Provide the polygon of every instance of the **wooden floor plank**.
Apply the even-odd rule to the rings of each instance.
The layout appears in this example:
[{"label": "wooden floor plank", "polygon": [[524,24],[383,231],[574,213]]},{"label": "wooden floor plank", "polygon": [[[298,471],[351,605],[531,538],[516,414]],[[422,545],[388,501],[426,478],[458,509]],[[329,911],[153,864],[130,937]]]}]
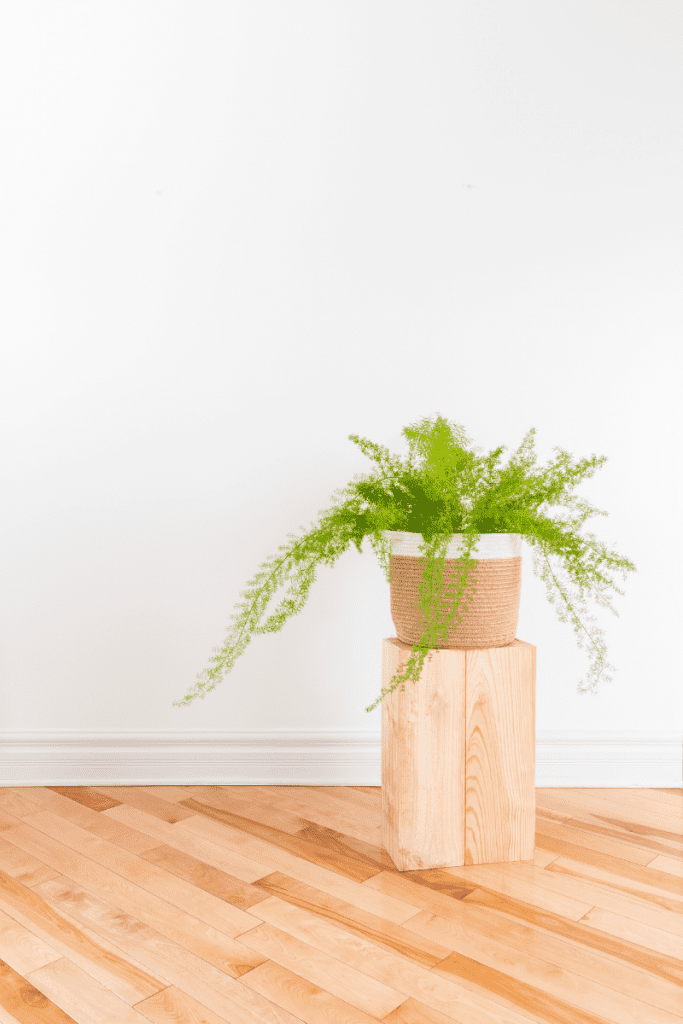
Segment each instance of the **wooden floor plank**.
[{"label": "wooden floor plank", "polygon": [[[205,961],[180,942],[175,941],[149,925],[122,911],[114,904],[65,879],[40,884],[38,893],[46,903],[67,917],[79,923],[118,947],[149,971],[162,970],[157,976],[163,984],[156,984],[155,991],[174,981],[164,973],[169,963]],[[265,959],[235,940],[225,949],[224,956],[211,965],[231,977],[236,978],[261,963]]]},{"label": "wooden floor plank", "polygon": [[[565,971],[558,971],[545,962],[483,937],[477,941],[464,929],[442,919],[434,919],[440,922],[441,929],[424,929],[451,951],[432,967],[433,972],[445,977],[458,977],[475,983],[473,990],[481,989],[483,995],[495,993],[507,1008],[524,1011],[532,1008],[539,1018],[571,1024],[588,1024],[600,1019],[591,1010],[591,1005],[597,1007],[608,1019],[628,1024],[636,1019],[632,1013],[629,1017],[624,997],[600,985],[591,984]],[[659,1013],[649,1012],[650,1024],[671,1024],[672,1018],[668,1013]],[[648,1007],[641,1003],[639,1010],[648,1012]],[[510,987],[510,978],[515,978],[518,983]],[[248,935],[257,935],[260,928]]]},{"label": "wooden floor plank", "polygon": [[[180,909],[149,890],[131,882],[116,872],[82,855],[74,856],[65,845],[22,824],[11,840],[36,853],[56,868],[62,868],[65,879],[72,884],[80,884],[86,890],[116,904],[119,911],[124,911],[214,964],[225,968],[231,957],[238,963],[244,963],[243,948],[233,941],[231,932],[236,934],[253,925],[253,919],[244,917],[244,912],[220,903],[225,914],[221,929],[207,927],[203,920]],[[50,934],[62,932],[36,893],[46,891],[37,885],[34,890],[19,886],[0,872],[0,907],[15,918],[17,910],[32,917],[42,928],[52,925]],[[76,949],[79,929],[67,929],[67,937],[72,939]],[[168,875],[164,887],[172,887],[173,876]],[[41,885],[53,885],[56,880]],[[98,956],[95,948],[92,955]]]},{"label": "wooden floor plank", "polygon": [[194,801],[190,805],[183,803],[193,809],[199,806],[206,806],[229,812],[246,821],[262,824],[293,835],[298,832],[308,824],[308,820],[297,815],[290,813],[273,801],[272,794],[264,791],[261,787],[241,786],[198,786],[196,792],[185,796],[184,801]]},{"label": "wooden floor plank", "polygon": [[[131,1004],[159,990],[164,985],[159,979],[128,959],[106,940],[101,941],[86,927],[76,927],[68,917],[52,906],[39,894],[17,882],[0,872],[0,910],[38,938],[45,946],[70,960]],[[55,880],[40,885],[55,885]]]},{"label": "wooden floor plank", "polygon": [[647,864],[647,867],[654,870],[663,871],[674,875],[678,877],[683,877],[683,859],[677,859],[664,855],[657,855],[652,861]]},{"label": "wooden floor plank", "polygon": [[465,1024],[528,1024],[529,1020],[541,1020],[531,1011],[525,1015],[501,1005],[501,999],[475,991],[475,986],[459,978],[452,980],[438,977],[433,970],[427,970],[362,938],[356,937],[351,940],[346,932],[308,912],[283,901],[275,896],[259,905],[259,910],[268,923],[394,989],[406,998],[411,997]]},{"label": "wooden floor plank", "polygon": [[651,1024],[677,1024],[677,1019],[667,1012],[657,1011],[639,1001],[627,1000],[601,986],[578,982],[565,973],[563,979],[568,989],[569,1000],[548,992],[548,986],[540,985],[536,976],[531,983],[518,979],[511,985],[508,973],[459,953],[454,953],[443,963],[434,968],[433,972],[447,978],[465,978],[485,994],[494,995],[506,1006],[520,1009],[524,1013],[533,1013],[548,1024],[603,1024],[607,1021],[617,1024],[638,1024],[645,1019]]},{"label": "wooden floor plank", "polygon": [[11,793],[28,799],[37,804],[39,809],[49,807],[51,803],[51,792],[45,787],[37,785],[28,787],[0,787],[3,792]]},{"label": "wooden floor plank", "polygon": [[60,1024],[80,1024],[47,997],[28,980],[0,960],[0,1004],[6,1009],[22,1024]]},{"label": "wooden floor plank", "polygon": [[280,1024],[280,1020],[267,1000],[252,993],[238,982],[239,976],[264,962],[265,958],[242,944],[244,955],[241,964],[237,965],[233,957],[228,957],[222,965],[214,965],[145,925],[131,920],[114,906],[82,889],[64,886],[60,889],[55,881],[41,885],[42,895],[75,921],[110,940],[164,980],[162,987],[173,985],[216,1013],[225,1015],[228,1021],[243,1020],[260,1024]]},{"label": "wooden floor plank", "polygon": [[512,877],[522,878],[533,884],[594,905],[602,909],[617,913],[627,917],[635,923],[640,923],[661,929],[675,935],[683,935],[683,915],[660,908],[640,896],[631,896],[622,892],[616,893],[608,886],[599,882],[582,879],[549,870],[539,869],[527,862],[507,865],[507,870]]},{"label": "wooden floor plank", "polygon": [[264,865],[264,874],[280,871],[306,884],[314,885],[330,895],[346,900],[361,909],[375,913],[394,923],[401,924],[415,912],[414,908],[396,899],[366,889],[364,884],[349,878],[340,876],[330,869],[308,861],[234,828],[202,817],[198,816],[179,823],[177,827],[211,839],[232,851],[247,856]]},{"label": "wooden floor plank", "polygon": [[167,823],[136,808],[123,805],[109,811],[103,812],[103,816],[123,823],[154,840],[154,848],[161,846],[170,846],[210,865],[246,883],[250,883],[268,871],[267,865],[255,861],[230,851],[226,847],[187,828],[181,828]]},{"label": "wooden floor plank", "polygon": [[575,852],[581,848],[598,852],[610,857],[614,857],[644,866],[650,863],[658,854],[652,849],[590,831],[582,830],[566,821],[561,824],[537,819],[535,832],[536,846],[560,854],[565,853],[567,846],[571,846]]},{"label": "wooden floor plank", "polygon": [[0,1004],[0,1024],[20,1024],[17,1018],[13,1015]]},{"label": "wooden floor plank", "polygon": [[25,977],[40,992],[79,1024],[148,1024],[147,1018],[66,958],[61,959],[31,972]]},{"label": "wooden floor plank", "polygon": [[41,804],[38,800],[32,799],[27,795],[25,791],[0,787],[0,811],[7,811],[7,813],[16,817],[20,817],[25,814],[34,813],[41,809]]},{"label": "wooden floor plank", "polygon": [[376,1024],[377,1018],[364,1013],[325,989],[319,987],[301,976],[271,961],[268,961],[242,978],[242,984],[266,997],[282,1008],[295,1015],[297,1020],[310,1024]]},{"label": "wooden floor plank", "polygon": [[448,912],[456,902],[468,898],[485,889],[506,898],[508,902],[523,905],[532,914],[536,911],[547,910],[558,920],[577,921],[591,908],[592,904],[550,893],[547,898],[541,892],[536,902],[536,886],[518,881],[510,872],[500,873],[495,872],[496,865],[477,865],[476,869],[485,868],[494,869],[465,877],[458,874],[463,868],[444,868],[413,871],[394,874],[383,872],[366,882],[366,886],[402,899],[423,911],[434,913]]},{"label": "wooden floor plank", "polygon": [[341,831],[348,835],[377,845],[381,844],[381,806],[364,810],[357,807],[349,806],[348,802],[340,799],[327,792],[328,787],[309,787],[267,786],[262,789],[273,796],[274,806],[287,808],[291,812],[327,827]]},{"label": "wooden floor plank", "polygon": [[680,961],[683,965],[683,939],[679,936],[639,922],[635,922],[629,918],[595,907],[581,919],[581,924],[587,924],[611,936],[624,939],[634,944]]},{"label": "wooden floor plank", "polygon": [[551,862],[557,858],[558,854],[555,852],[547,850],[537,846],[534,851],[533,864],[540,868],[544,868]]},{"label": "wooden floor plank", "polygon": [[117,805],[122,801],[117,799],[113,799],[100,791],[86,787],[61,787],[51,786],[46,788],[50,791],[61,795],[94,811],[101,811]]},{"label": "wooden floor plank", "polygon": [[[608,820],[620,822],[624,828],[635,822],[648,829],[655,835],[661,833],[675,839],[680,837],[682,820],[680,814],[673,814],[666,808],[652,802],[638,802],[637,808],[632,802],[618,801],[611,797],[607,798],[594,795],[591,790],[573,791],[562,789],[551,793],[545,792],[541,806],[545,805],[562,811],[569,810],[574,812],[587,810]],[[576,793],[584,794],[579,798]]]},{"label": "wooden floor plank", "polygon": [[13,845],[0,837],[0,868],[14,879],[28,886],[59,876],[60,872],[56,871],[29,854]]},{"label": "wooden floor plank", "polygon": [[449,949],[412,933],[406,926],[401,926],[326,893],[279,872],[274,873],[258,880],[258,887],[269,894],[315,914],[354,934],[367,939],[387,950],[397,952],[421,966],[431,968],[449,954]]},{"label": "wooden floor plank", "polygon": [[[567,938],[586,946],[609,953],[627,963],[632,963],[661,977],[677,983],[683,983],[683,963],[674,957],[657,954],[645,946],[639,946],[553,912],[540,909],[535,905],[501,892],[495,886],[499,883],[497,878],[489,876],[491,888],[482,887],[469,892],[463,882],[461,901],[497,911],[502,916],[499,925],[503,931],[506,926],[505,915]],[[448,887],[453,880],[452,869],[434,869],[429,871],[409,873],[412,879],[399,875],[383,874],[364,884],[398,896],[432,913],[447,917],[458,913],[459,898],[451,898],[458,891]]]},{"label": "wooden floor plank", "polygon": [[372,814],[372,820],[374,824],[381,824],[381,789],[379,788],[371,794],[362,788],[358,788],[343,786],[326,786],[325,791],[328,796],[338,799],[353,807],[358,807]]},{"label": "wooden floor plank", "polygon": [[[516,976],[507,964],[517,965],[524,972],[523,980],[545,987],[572,1002],[562,976],[568,972],[581,990],[592,991],[590,983],[609,988],[625,998],[656,1007],[676,1016],[681,1009],[681,986],[628,963],[607,952],[587,947],[568,936],[558,936],[499,914],[491,908],[472,905],[464,901],[455,901],[447,918],[425,912],[414,917],[404,926],[405,930],[450,945],[456,951],[462,952],[461,942],[467,942],[469,950],[477,950],[477,959],[506,971],[511,978]],[[586,1007],[593,1010],[598,1007],[589,999]]]},{"label": "wooden floor plank", "polygon": [[0,958],[16,971],[25,976],[29,972],[61,958],[61,954],[51,946],[2,910],[0,910]]},{"label": "wooden floor plank", "polygon": [[94,787],[93,791],[98,794],[102,794],[124,804],[141,809],[163,821],[173,823],[191,816],[194,812],[188,810],[182,806],[182,802],[175,802],[162,799],[133,785],[132,787]]},{"label": "wooden floor plank", "polygon": [[683,858],[683,837],[678,838],[672,833],[660,832],[657,836],[653,830],[635,823],[618,823],[613,820],[592,816],[587,812],[583,814],[565,818],[566,825],[582,832],[589,832],[599,836],[615,839],[621,843],[632,846],[636,849],[652,850],[654,855],[660,853],[667,856]]},{"label": "wooden floor plank", "polygon": [[588,792],[597,797],[613,801],[615,804],[627,806],[634,810],[638,816],[641,808],[656,805],[665,813],[671,813],[672,821],[683,820],[683,788],[676,790],[614,788],[591,788]]},{"label": "wooden floor plank", "polygon": [[669,830],[659,829],[638,822],[587,812],[567,819],[567,823],[576,828],[615,838],[621,841],[638,847],[653,849],[655,853],[676,857],[683,854],[683,841],[681,836]]},{"label": "wooden floor plank", "polygon": [[141,855],[141,859],[159,866],[180,878],[184,879],[197,888],[208,892],[233,906],[243,910],[253,906],[265,898],[262,891],[201,860],[184,853],[171,846],[161,845]]},{"label": "wooden floor plank", "polygon": [[[469,902],[495,910],[502,915],[508,915],[568,938],[584,946],[606,952],[634,966],[681,985],[683,984],[683,962],[678,958],[665,954],[655,953],[645,945],[616,937],[605,929],[591,928],[586,921],[572,922],[554,914],[539,910],[523,902],[501,895],[494,890],[481,888],[463,898]],[[595,908],[595,914],[607,913]]]},{"label": "wooden floor plank", "polygon": [[537,803],[536,806],[536,819],[543,819],[553,821],[561,822],[572,816],[570,811],[561,812],[542,806]]},{"label": "wooden floor plank", "polygon": [[[221,1015],[175,986],[170,986],[160,992],[137,1004],[136,1008],[153,1024],[260,1024],[260,1021],[276,1024],[301,1024],[300,1018],[294,1016],[278,1006],[272,1001],[269,1010],[270,1016],[258,1016],[252,1011],[244,1007],[225,1009],[230,1016]],[[258,991],[253,985],[246,986]],[[263,996],[269,996],[264,991]]]},{"label": "wooden floor plank", "polygon": [[63,874],[73,873],[73,863],[73,851],[77,851],[81,861],[87,859],[164,901],[167,905],[190,914],[200,921],[227,934],[244,930],[245,920],[243,912],[167,871],[92,835],[86,830],[44,811],[22,819],[22,824],[15,829],[5,830],[4,835],[9,842],[41,844],[56,853],[60,847]]},{"label": "wooden floor plank", "polygon": [[[577,878],[609,885],[614,893],[637,898],[676,914],[683,913],[683,900],[677,892],[659,884],[659,877],[666,872],[653,872],[653,879],[658,884],[651,884],[646,880],[637,879],[633,880],[624,874],[623,863],[616,861],[593,863],[585,857],[580,861],[561,856],[550,863],[544,870],[550,873],[561,873]],[[668,876],[678,881],[674,876]]]},{"label": "wooden floor plank", "polygon": [[393,988],[380,982],[283,930],[268,924],[263,924],[240,936],[240,941],[268,959],[343,1000],[366,1014],[381,1018],[398,1006],[406,998]]},{"label": "wooden floor plank", "polygon": [[[507,871],[504,865],[486,864],[447,868],[443,869],[445,873],[472,887],[485,886],[503,894],[524,902],[533,907],[551,912],[569,920],[578,921],[595,904],[538,886],[534,881]],[[373,879],[368,883],[373,885]]]},{"label": "wooden floor plank", "polygon": [[233,827],[248,834],[265,840],[273,846],[290,851],[298,856],[320,865],[330,867],[337,873],[361,881],[380,869],[378,862],[359,853],[343,834],[315,823],[306,823],[305,827],[293,835],[268,825],[192,799],[183,802],[186,807],[207,818]]},{"label": "wooden floor plank", "polygon": [[536,849],[528,861],[399,872],[381,843],[382,795],[381,787],[251,786],[125,786],[0,787],[0,1000],[0,1024],[75,1023],[84,1024],[302,1024],[552,1024],[683,1024],[683,789],[571,789],[545,786],[536,790]]},{"label": "wooden floor plank", "polygon": [[[157,844],[150,842],[149,838],[84,805],[48,788],[42,788],[37,791],[36,799],[40,809],[49,811],[132,853],[141,853]],[[22,819],[35,811],[27,812],[20,815]]]},{"label": "wooden floor plank", "polygon": [[182,786],[180,785],[168,786],[150,785],[152,786],[139,786],[137,787],[141,792],[148,793],[163,800],[173,802],[178,802],[194,795],[204,787],[198,786]]},{"label": "wooden floor plank", "polygon": [[[84,806],[80,803],[50,789],[43,788],[36,790],[36,800],[39,804],[39,811],[49,810],[63,818],[85,827],[89,824],[98,820],[98,812]],[[25,812],[18,816],[4,810],[0,810],[0,829],[11,827],[24,818],[38,812],[32,810],[29,815]]]}]

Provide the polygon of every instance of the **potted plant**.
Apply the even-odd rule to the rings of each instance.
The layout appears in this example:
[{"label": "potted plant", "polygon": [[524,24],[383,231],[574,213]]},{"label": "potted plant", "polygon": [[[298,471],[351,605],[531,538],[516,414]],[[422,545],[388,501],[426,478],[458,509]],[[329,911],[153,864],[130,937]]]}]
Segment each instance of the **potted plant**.
[{"label": "potted plant", "polygon": [[[593,515],[608,515],[569,493],[582,479],[589,478],[607,460],[607,456],[585,458],[574,464],[570,454],[556,447],[557,457],[545,467],[535,467],[534,428],[530,429],[506,466],[497,466],[505,446],[498,447],[486,456],[476,454],[462,428],[438,415],[435,421],[426,418],[402,430],[411,451],[406,461],[390,454],[388,450],[354,434],[348,437],[379,466],[369,475],[357,474],[350,485],[333,493],[332,504],[303,536],[279,547],[281,553],[264,562],[242,595],[241,611],[231,617],[235,624],[223,647],[214,649],[211,666],[198,675],[194,688],[173,705],[187,704],[216,687],[255,634],[280,631],[287,618],[302,610],[319,563],[333,564],[353,542],[362,554],[362,540],[367,537],[391,586],[391,552],[398,537],[421,534],[424,569],[419,595],[426,626],[413,648],[405,669],[366,711],[371,711],[386,695],[409,679],[418,681],[429,649],[451,644],[470,568],[475,562],[469,557],[483,538],[504,534],[525,538],[533,548],[535,574],[544,581],[550,604],[559,596],[558,619],[564,623],[570,614],[579,647],[586,648],[592,660],[587,683],[579,682],[578,692],[593,692],[606,667],[603,634],[585,608],[585,596],[590,593],[598,604],[618,615],[604,594],[609,587],[623,594],[608,575],[611,570],[620,570],[623,580],[636,565],[607,548],[592,534],[580,535],[581,525]],[[450,597],[442,581],[446,552],[459,542],[458,574],[452,574],[450,584],[458,590]],[[289,579],[289,590],[274,612],[259,625],[271,596]],[[557,505],[571,509],[566,518],[551,517],[548,511]],[[551,566],[550,555],[559,559],[559,565]]]}]

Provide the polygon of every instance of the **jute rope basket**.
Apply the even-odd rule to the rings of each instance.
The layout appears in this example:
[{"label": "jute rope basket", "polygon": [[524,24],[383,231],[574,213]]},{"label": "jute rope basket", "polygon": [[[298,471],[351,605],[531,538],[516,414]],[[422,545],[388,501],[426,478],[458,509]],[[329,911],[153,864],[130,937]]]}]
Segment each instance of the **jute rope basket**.
[{"label": "jute rope basket", "polygon": [[[471,550],[465,587],[460,596],[460,604],[452,620],[448,623],[446,639],[432,645],[439,648],[482,648],[506,646],[514,641],[517,628],[521,588],[521,534],[481,534],[478,544]],[[418,644],[426,628],[426,616],[420,605],[420,587],[427,558],[418,551],[423,539],[421,534],[402,531],[384,531],[385,536],[391,539],[390,575],[391,614],[399,641],[411,645]],[[446,551],[442,583],[451,596],[441,602],[442,616],[451,610],[465,563],[463,534],[454,534]]]}]

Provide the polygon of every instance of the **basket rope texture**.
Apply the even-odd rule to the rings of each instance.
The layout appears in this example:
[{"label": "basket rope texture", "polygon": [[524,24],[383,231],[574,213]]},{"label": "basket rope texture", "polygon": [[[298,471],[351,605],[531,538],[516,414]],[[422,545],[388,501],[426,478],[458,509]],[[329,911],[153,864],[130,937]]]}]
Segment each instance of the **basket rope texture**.
[{"label": "basket rope texture", "polygon": [[[460,604],[454,618],[448,623],[446,637],[432,644],[436,648],[482,648],[506,646],[514,641],[517,628],[521,591],[522,555],[507,554],[501,558],[494,554],[521,550],[521,538],[502,535],[494,541],[494,534],[486,546],[480,545],[476,552],[484,556],[476,559],[470,556],[466,585],[460,596]],[[391,614],[398,640],[409,645],[418,644],[426,628],[426,616],[420,605],[420,591],[426,560],[424,556],[394,553],[390,557],[390,582]],[[441,617],[451,611],[466,559],[445,557],[442,586],[448,589],[450,596],[440,601]],[[394,550],[416,549],[410,534],[395,532],[392,537]],[[458,549],[449,544],[448,555]],[[417,535],[417,542],[422,542],[421,536]]]}]

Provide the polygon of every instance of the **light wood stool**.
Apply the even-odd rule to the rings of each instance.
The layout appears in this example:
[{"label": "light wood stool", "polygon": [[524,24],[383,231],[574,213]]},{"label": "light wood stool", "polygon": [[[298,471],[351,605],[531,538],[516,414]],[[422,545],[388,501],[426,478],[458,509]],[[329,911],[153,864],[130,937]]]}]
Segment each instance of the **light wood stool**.
[{"label": "light wood stool", "polygon": [[[535,832],[535,683],[536,647],[517,639],[507,646],[481,649],[434,648],[427,654],[419,682],[406,681],[382,699],[381,787],[382,791],[382,844],[399,871],[533,859]],[[413,648],[394,637],[382,640],[382,689],[388,689],[395,673],[404,671]]]}]

